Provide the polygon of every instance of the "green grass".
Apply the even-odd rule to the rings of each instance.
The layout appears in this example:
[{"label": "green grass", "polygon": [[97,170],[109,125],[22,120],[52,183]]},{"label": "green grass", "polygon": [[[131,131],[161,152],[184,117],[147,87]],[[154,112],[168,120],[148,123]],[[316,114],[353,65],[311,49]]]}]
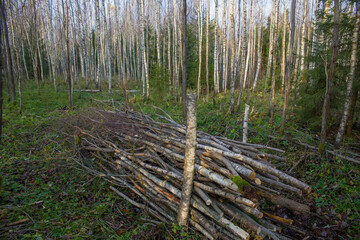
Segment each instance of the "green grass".
[{"label": "green grass", "polygon": [[[77,165],[72,158],[73,148],[66,139],[60,128],[65,118],[79,113],[81,109],[92,107],[111,107],[111,102],[100,102],[100,100],[122,101],[121,91],[115,91],[110,94],[105,91],[97,93],[74,92],[72,109],[68,109],[66,85],[62,83],[56,93],[50,84],[43,84],[39,89],[33,84],[23,85],[23,106],[20,114],[19,103],[11,104],[6,97],[4,104],[4,124],[2,144],[0,148],[0,159],[1,174],[4,183],[0,199],[0,239],[44,239],[48,238],[79,239],[136,239],[144,237],[148,234],[155,236],[164,236],[170,239],[182,236],[177,226],[155,226],[146,225],[141,221],[142,213],[117,196],[109,189],[109,185],[98,178],[92,177]],[[305,159],[292,173],[297,177],[311,184],[315,192],[306,198],[313,204],[312,208],[327,219],[330,229],[340,225],[344,228],[336,231],[343,236],[354,237],[360,228],[359,167],[337,159],[321,158],[318,154],[306,151],[293,142],[298,139],[317,146],[318,142],[315,134],[301,126],[295,116],[291,115],[288,120],[285,136],[280,136],[279,129],[282,99],[277,97],[274,123],[270,125],[267,113],[267,105],[268,95],[251,95],[245,91],[244,97],[251,106],[249,142],[267,144],[287,150],[287,162],[279,167],[286,171],[301,158]],[[228,114],[229,94],[218,94],[215,106],[212,100],[207,104],[201,99],[198,104],[198,129],[216,135],[221,135],[234,139],[242,139],[242,115],[244,104],[232,115]],[[142,102],[140,95],[129,96],[130,103],[134,108],[160,120],[156,114],[164,114],[151,106],[156,105],[169,114],[175,121],[183,123],[181,104],[175,102],[173,96],[156,97]],[[197,239],[198,235],[186,232],[184,238]],[[7,225],[27,218],[27,222],[14,226]],[[130,83],[132,90],[135,85]],[[344,227],[344,221],[348,226]]]}]

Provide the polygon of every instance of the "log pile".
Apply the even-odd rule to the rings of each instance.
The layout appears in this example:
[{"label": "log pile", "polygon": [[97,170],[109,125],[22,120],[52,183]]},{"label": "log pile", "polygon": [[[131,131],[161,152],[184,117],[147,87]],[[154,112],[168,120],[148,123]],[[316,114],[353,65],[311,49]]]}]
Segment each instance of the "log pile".
[{"label": "log pile", "polygon": [[[197,144],[194,185],[192,196],[189,224],[209,239],[250,239],[250,236],[259,239],[269,238],[274,239],[289,239],[281,233],[281,228],[292,227],[292,220],[275,215],[260,208],[260,201],[265,201],[269,204],[278,205],[296,212],[309,213],[309,207],[285,196],[292,196],[296,198],[311,191],[310,186],[272,166],[271,161],[284,161],[283,150],[257,144],[245,143],[197,131]],[[126,110],[122,111],[100,111],[94,110],[91,115],[79,117],[76,124],[77,131],[75,138],[79,162],[84,167],[93,174],[101,177],[113,184],[111,189],[135,206],[142,209],[150,215],[164,222],[175,222],[177,211],[181,196],[181,192],[186,128],[167,117],[167,123],[158,122],[135,111]],[[125,187],[130,191],[121,191],[121,187]]]}]

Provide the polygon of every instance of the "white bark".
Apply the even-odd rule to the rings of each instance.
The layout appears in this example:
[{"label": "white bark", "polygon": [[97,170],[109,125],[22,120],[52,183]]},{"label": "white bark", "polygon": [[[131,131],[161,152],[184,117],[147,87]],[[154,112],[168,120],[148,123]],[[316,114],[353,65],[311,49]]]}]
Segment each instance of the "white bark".
[{"label": "white bark", "polygon": [[356,20],[352,41],[352,46],[350,64],[350,72],[349,72],[347,88],[345,103],[344,107],[344,111],[339,128],[336,139],[336,144],[340,144],[343,138],[347,122],[348,122],[351,104],[351,99],[353,92],[353,82],[355,77],[355,73],[357,58],[357,48],[360,23],[360,7],[358,1],[356,4]]},{"label": "white bark", "polygon": [[160,14],[159,10],[160,6],[159,7],[160,3],[159,0],[155,0],[156,16],[156,38],[157,56],[157,64],[159,68],[161,62],[160,47]]},{"label": "white bark", "polygon": [[283,27],[283,34],[282,51],[282,55],[281,72],[281,80],[282,84],[281,88],[283,92],[283,90],[285,86],[285,74],[286,56],[286,38],[287,20],[286,12],[287,8],[287,0],[284,0],[284,4]]},{"label": "white bark", "polygon": [[[222,21],[224,21],[223,40],[223,64],[222,71],[223,69],[222,84],[222,92],[223,90],[226,94],[227,87],[228,73],[228,44],[227,46],[228,40],[227,35],[228,31],[227,27],[228,19],[226,13],[226,7],[223,7],[223,14]],[[224,0],[224,6],[227,6],[227,0]]]},{"label": "white bark", "polygon": [[231,9],[230,13],[231,29],[231,42],[230,46],[231,50],[230,54],[231,64],[230,71],[231,69],[231,78],[230,89],[231,93],[230,102],[230,113],[233,113],[234,111],[234,104],[235,84],[235,73],[234,69],[235,53],[235,28],[234,11],[235,7],[234,0],[231,0]]},{"label": "white bark", "polygon": [[142,76],[143,82],[143,97],[149,98],[149,88],[148,69],[148,64],[146,51],[145,46],[145,38],[144,21],[145,23],[144,14],[144,0],[140,0],[141,21],[140,26],[141,36],[142,34],[141,41],[141,48],[143,63],[142,61],[143,67],[143,78]]},{"label": "white bark", "polygon": [[209,59],[209,23],[210,7],[209,0],[206,0],[206,58],[205,56],[206,64],[206,103],[208,103],[209,99]]},{"label": "white bark", "polygon": [[263,0],[261,2],[259,17],[260,20],[258,28],[258,42],[257,47],[258,45],[257,58],[257,66],[256,70],[255,79],[252,87],[252,91],[254,91],[256,88],[260,70],[262,57],[261,52],[261,47],[262,49],[261,42],[261,37],[262,19],[262,14],[263,4]]},{"label": "white bark", "polygon": [[249,112],[250,106],[247,104],[245,104],[245,111],[244,115],[243,128],[243,142],[245,143],[247,142],[248,134],[248,124]]},{"label": "white bark", "polygon": [[215,23],[214,21],[215,29],[214,27],[215,33],[215,38],[214,57],[214,94],[216,95],[219,91],[219,83],[218,64],[218,45],[218,33],[217,35],[218,29],[217,30],[218,26],[218,0],[215,0]]},{"label": "white bark", "polygon": [[272,61],[273,55],[273,46],[274,42],[273,40],[274,30],[274,26],[275,18],[274,13],[275,9],[273,8],[271,15],[270,30],[269,45],[269,49],[267,65],[267,69],[265,78],[264,93],[266,92],[267,85],[268,79],[270,75]]},{"label": "white bark", "polygon": [[198,34],[199,48],[199,66],[197,84],[197,98],[199,99],[201,91],[201,79],[202,61],[202,43],[203,33],[202,14],[202,0],[199,0],[198,2],[199,6],[198,13],[198,28],[199,36]]},{"label": "white bark", "polygon": [[179,206],[177,219],[179,225],[186,226],[188,218],[189,210],[191,202],[190,203],[191,198],[195,168],[196,141],[196,103],[197,99],[196,94],[187,94],[187,121],[186,142],[184,163],[183,184],[182,186],[181,199]]}]

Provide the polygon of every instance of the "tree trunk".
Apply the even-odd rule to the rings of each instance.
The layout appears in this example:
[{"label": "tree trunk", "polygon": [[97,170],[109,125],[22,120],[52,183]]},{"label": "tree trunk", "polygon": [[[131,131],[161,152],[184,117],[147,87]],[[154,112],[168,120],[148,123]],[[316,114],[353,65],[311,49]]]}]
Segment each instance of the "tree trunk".
[{"label": "tree trunk", "polygon": [[261,38],[262,22],[262,18],[263,0],[262,1],[261,3],[259,16],[260,22],[258,28],[258,38],[257,61],[257,65],[255,77],[254,82],[252,87],[252,91],[254,91],[256,88],[259,75],[261,64],[262,57],[261,52]]},{"label": "tree trunk", "polygon": [[169,79],[169,89],[171,92],[172,80],[172,76],[171,78],[173,71],[172,72],[171,61],[171,35],[170,24],[170,20],[168,23],[168,63]]},{"label": "tree trunk", "polygon": [[231,68],[231,75],[230,90],[231,94],[230,101],[230,111],[231,115],[234,111],[235,95],[235,72],[234,68],[235,54],[235,28],[234,11],[235,7],[234,0],[231,0],[231,9],[230,13],[231,29],[231,41],[230,46],[231,50],[230,54],[231,64],[230,70]]},{"label": "tree trunk", "polygon": [[269,101],[269,107],[270,119],[270,123],[274,122],[273,121],[274,110],[275,100],[275,83],[276,66],[277,60],[276,56],[277,50],[278,31],[279,13],[279,0],[275,0],[275,17],[274,22],[275,20],[274,27],[274,45],[273,62],[273,66],[271,82],[271,87]]},{"label": "tree trunk", "polygon": [[199,44],[199,66],[197,84],[197,96],[198,100],[200,98],[201,90],[201,79],[202,61],[202,43],[203,33],[202,14],[202,4],[201,0],[198,1],[199,6],[198,15],[198,28],[199,34],[198,38]]},{"label": "tree trunk", "polygon": [[218,64],[218,28],[218,0],[215,0],[215,23],[214,21],[215,29],[214,27],[215,35],[215,39],[214,56],[214,97],[218,94],[219,90],[219,83]]},{"label": "tree trunk", "polygon": [[[222,19],[224,22],[223,41],[223,72],[222,87],[222,91],[226,93],[227,89],[228,75],[228,39],[227,37],[228,31],[227,27],[228,29],[227,23],[228,25],[228,19],[226,13],[226,7],[223,7],[223,15]],[[227,6],[227,0],[224,0],[224,6]]]},{"label": "tree trunk", "polygon": [[7,58],[8,58],[7,62],[9,65],[10,78],[11,92],[11,96],[12,102],[15,102],[16,98],[15,82],[14,77],[14,73],[12,57],[11,48],[9,40],[8,28],[7,25],[5,9],[5,3],[2,1],[4,0],[0,0],[1,8],[2,25],[0,26],[3,27],[4,31],[4,35],[6,46],[7,54]]},{"label": "tree trunk", "polygon": [[352,95],[351,100],[350,108],[349,112],[349,116],[347,124],[347,136],[350,137],[351,137],[352,133],[353,120],[355,111],[356,104],[358,96],[358,90],[355,90]]},{"label": "tree trunk", "polygon": [[[247,68],[245,60],[247,57],[246,58],[247,42],[247,31],[246,27],[247,15],[247,0],[243,0],[243,18],[242,27],[243,29],[242,34],[243,32],[242,39],[242,48],[241,59],[240,78],[240,86],[239,93],[237,101],[237,107],[240,106],[240,102],[241,100],[244,82],[244,77],[246,69],[245,70],[246,66]],[[249,38],[249,42],[250,44],[250,40]]]},{"label": "tree trunk", "polygon": [[187,118],[186,113],[186,100],[187,80],[187,71],[186,66],[187,68],[186,57],[186,44],[187,38],[186,40],[187,32],[187,21],[186,17],[187,11],[187,0],[183,0],[182,19],[182,92],[183,112],[183,116],[185,120]]},{"label": "tree trunk", "polygon": [[244,120],[243,123],[243,142],[245,143],[247,142],[248,134],[248,124],[249,112],[250,106],[247,104],[245,104]]},{"label": "tree trunk", "polygon": [[336,139],[336,145],[340,145],[344,135],[346,124],[348,121],[349,116],[352,94],[353,96],[353,83],[355,75],[355,72],[357,60],[357,48],[359,31],[360,23],[360,7],[358,1],[356,4],[356,21],[353,34],[352,45],[350,64],[350,72],[349,72],[347,88],[345,103],[344,107],[344,111],[339,128]]},{"label": "tree trunk", "polygon": [[300,82],[302,81],[304,77],[305,63],[305,52],[306,54],[305,47],[305,41],[307,37],[306,34],[306,16],[307,10],[306,12],[307,5],[306,7],[307,0],[303,0],[303,4],[302,15],[301,34],[301,41],[300,60],[300,79],[297,81]]},{"label": "tree trunk", "polygon": [[[72,89],[71,70],[70,54],[69,31],[69,26],[70,28],[69,21],[69,9],[68,0],[65,0],[66,1],[64,5],[64,0],[63,0],[62,0],[62,4],[63,12],[65,20],[64,22],[65,36],[66,47],[67,57],[67,77],[68,87],[69,107],[72,108]],[[65,9],[65,4],[66,6],[66,12]]]},{"label": "tree trunk", "polygon": [[285,123],[286,119],[286,116],[288,105],[290,94],[291,70],[293,59],[293,48],[294,44],[295,26],[295,16],[296,0],[292,0],[291,7],[291,19],[290,24],[291,22],[290,31],[290,32],[289,54],[286,63],[286,68],[285,77],[286,75],[285,84],[285,96],[282,115],[281,122],[280,130],[282,135],[284,132]]},{"label": "tree trunk", "polygon": [[285,84],[285,75],[286,57],[286,38],[287,20],[287,16],[286,12],[287,8],[287,1],[285,0],[284,3],[283,28],[283,34],[282,51],[282,55],[281,72],[281,83],[282,81],[281,91],[283,91]]},{"label": "tree trunk", "polygon": [[[2,59],[3,54],[2,51],[2,47],[0,47],[0,83],[0,145],[2,142],[2,137],[3,119],[3,85],[2,72],[3,68]],[[2,41],[3,37],[2,35],[2,31],[0,29],[0,46],[2,46]],[[2,19],[0,16],[0,26],[2,26]]]},{"label": "tree trunk", "polygon": [[174,75],[173,79],[174,79],[176,87],[176,97],[177,101],[179,99],[178,92],[179,79],[178,64],[177,54],[178,48],[177,32],[178,32],[177,26],[176,13],[176,0],[173,0],[173,19],[174,29],[173,31],[174,35],[173,39],[174,43],[173,49],[174,53],[173,60],[173,64],[174,72],[173,70]]},{"label": "tree trunk", "polygon": [[328,80],[326,86],[326,91],[323,105],[322,114],[322,122],[320,140],[320,145],[321,143],[320,149],[323,150],[326,139],[327,125],[327,119],[329,112],[330,108],[330,104],[333,93],[334,84],[335,70],[335,65],[337,57],[338,49],[339,26],[340,16],[339,4],[339,0],[334,0],[334,26],[332,44],[332,55],[328,76]]},{"label": "tree trunk", "polygon": [[101,36],[100,27],[100,16],[99,0],[95,0],[95,9],[96,25],[97,43],[97,58],[96,77],[96,84],[100,91],[101,91],[101,79],[100,75],[101,57],[101,43],[100,34]]},{"label": "tree trunk", "polygon": [[143,67],[144,65],[143,72],[144,75],[143,80],[143,97],[149,98],[149,89],[148,70],[148,64],[145,46],[145,32],[144,25],[145,21],[144,16],[144,0],[140,0],[141,18],[140,28],[141,35],[142,33],[141,47],[143,62]]},{"label": "tree trunk", "polygon": [[156,16],[156,38],[157,56],[157,64],[159,68],[160,66],[161,61],[160,48],[160,18],[159,7],[160,3],[159,0],[155,0]]},{"label": "tree trunk", "polygon": [[187,121],[186,142],[184,162],[184,168],[182,189],[181,196],[181,200],[179,206],[177,220],[179,225],[183,226],[187,226],[188,217],[190,206],[191,196],[193,187],[193,183],[195,168],[195,164],[196,140],[196,98],[197,100],[196,94],[188,94],[187,97],[187,105]]},{"label": "tree trunk", "polygon": [[273,55],[273,48],[274,40],[273,42],[274,28],[274,21],[275,23],[274,11],[275,11],[273,7],[271,15],[270,31],[269,44],[269,49],[267,65],[267,69],[265,78],[264,93],[265,94],[266,92],[268,79],[270,74]]},{"label": "tree trunk", "polygon": [[37,83],[37,87],[39,87],[39,81],[37,68],[38,66],[38,56],[37,58],[38,50],[38,46],[37,41],[38,43],[37,30],[37,21],[36,6],[36,2],[37,1],[33,0],[33,10],[34,18],[33,16],[34,26],[34,36],[33,45],[35,48],[33,51],[33,69],[36,85]]},{"label": "tree trunk", "polygon": [[206,58],[205,56],[206,64],[206,103],[208,103],[209,99],[209,59],[209,23],[210,7],[209,0],[206,0]]}]

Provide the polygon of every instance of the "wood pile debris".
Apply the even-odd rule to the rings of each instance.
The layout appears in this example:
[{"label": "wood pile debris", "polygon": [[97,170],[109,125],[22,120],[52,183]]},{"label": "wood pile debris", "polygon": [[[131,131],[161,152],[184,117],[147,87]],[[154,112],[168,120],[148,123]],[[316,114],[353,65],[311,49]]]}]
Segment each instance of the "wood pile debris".
[{"label": "wood pile debris", "polygon": [[[245,143],[197,131],[197,144],[194,185],[191,202],[189,225],[198,231],[208,239],[251,239],[290,239],[281,233],[282,228],[295,228],[291,219],[280,217],[262,209],[260,203],[265,202],[269,205],[277,205],[299,213],[307,214],[311,211],[308,206],[295,200],[304,194],[308,194],[311,190],[309,185],[273,167],[271,161],[284,161],[283,150],[258,144]],[[75,140],[78,159],[80,164],[87,170],[93,174],[99,176],[112,183],[111,189],[131,203],[153,217],[163,222],[176,222],[177,209],[180,201],[184,158],[186,127],[175,122],[169,117],[163,117],[168,123],[158,122],[147,116],[131,110],[117,111],[102,111],[94,110],[92,114],[80,116],[75,125],[76,131]]]}]

